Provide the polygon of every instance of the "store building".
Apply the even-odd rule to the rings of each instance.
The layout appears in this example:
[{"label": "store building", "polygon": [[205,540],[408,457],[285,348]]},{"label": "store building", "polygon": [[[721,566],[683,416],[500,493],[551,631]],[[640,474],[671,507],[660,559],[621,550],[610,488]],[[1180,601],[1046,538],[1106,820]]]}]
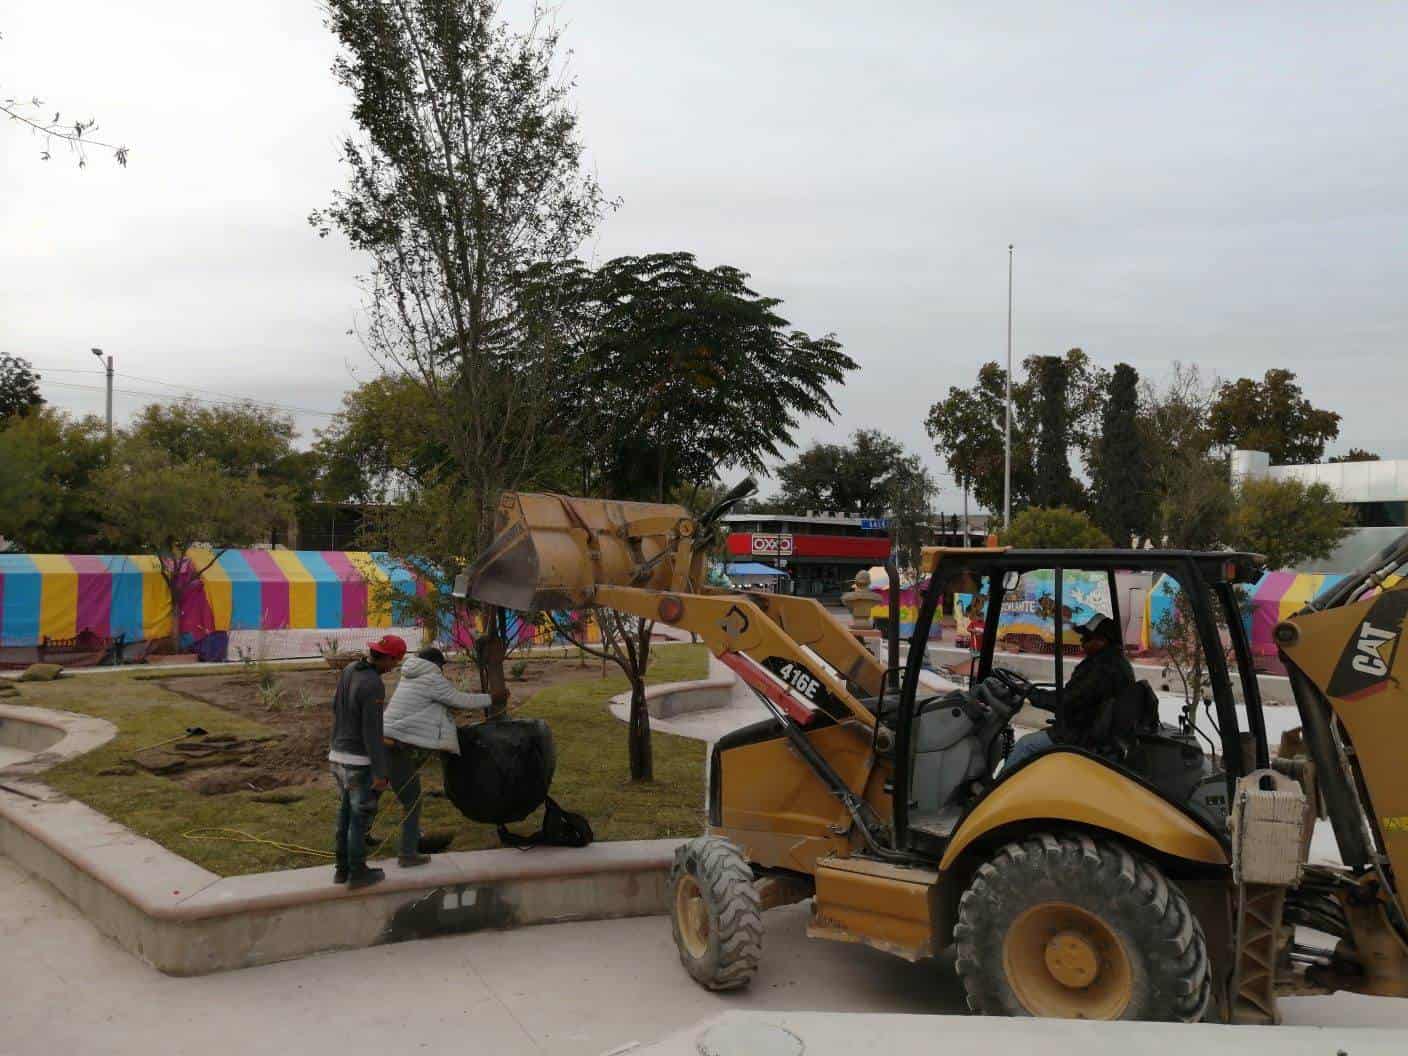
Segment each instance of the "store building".
[{"label": "store building", "polygon": [[[761,561],[786,572],[791,577],[790,593],[836,601],[840,594],[850,589],[858,572],[884,563],[891,553],[891,542],[887,519],[829,514],[792,514],[750,513],[727,516],[729,561]],[[962,531],[957,517],[939,518],[929,530],[927,544],[962,545]],[[984,527],[975,516],[970,523],[970,545],[982,545]]]},{"label": "store building", "polygon": [[1306,484],[1325,483],[1340,501],[1351,507],[1355,514],[1357,526],[1328,559],[1315,560],[1294,571],[1329,573],[1347,573],[1408,530],[1408,460],[1393,460],[1272,466],[1268,454],[1258,451],[1235,451],[1230,462],[1233,484],[1243,479],[1296,479]]}]

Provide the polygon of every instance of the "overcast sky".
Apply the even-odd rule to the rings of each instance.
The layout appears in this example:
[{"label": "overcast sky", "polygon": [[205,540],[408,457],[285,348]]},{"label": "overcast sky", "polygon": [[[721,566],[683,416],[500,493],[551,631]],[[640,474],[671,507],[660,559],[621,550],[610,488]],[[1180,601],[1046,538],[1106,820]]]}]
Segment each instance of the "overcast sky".
[{"label": "overcast sky", "polygon": [[[808,422],[799,439],[837,439],[863,426],[889,430],[940,470],[921,425],[929,404],[1005,351],[1008,242],[1016,243],[1015,356],[1082,347],[1104,366],[1123,360],[1156,377],[1178,358],[1232,378],[1287,366],[1315,402],[1344,414],[1340,443],[1408,458],[1402,400],[1408,392],[1408,4],[1015,4],[718,0],[705,5],[641,0],[565,0],[558,11],[575,74],[584,141],[607,192],[624,200],[583,253],[594,257],[680,249],[751,272],[756,289],[785,299],[784,315],[813,334],[833,331],[862,367],[840,393],[834,423]],[[152,394],[243,395],[326,413],[371,365],[355,338],[361,261],[336,239],[318,240],[305,219],[341,183],[336,144],[349,125],[348,102],[328,72],[334,49],[314,2],[253,0],[237,5],[49,0],[9,7],[0,18],[0,96],[37,94],[67,116],[93,116],[133,153],[125,171],[96,151],[82,172],[60,152],[43,164],[38,143],[17,126],[0,124],[0,347],[41,367],[46,397],[57,406],[100,412],[102,398],[93,345],[116,355],[119,389]],[[119,419],[151,397],[119,395]],[[305,434],[328,419],[300,412]]]}]

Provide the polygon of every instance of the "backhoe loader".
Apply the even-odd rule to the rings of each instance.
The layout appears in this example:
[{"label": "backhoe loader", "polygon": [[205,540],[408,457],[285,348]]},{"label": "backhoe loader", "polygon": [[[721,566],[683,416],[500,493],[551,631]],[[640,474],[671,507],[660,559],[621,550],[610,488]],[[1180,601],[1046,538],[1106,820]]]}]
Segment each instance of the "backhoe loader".
[{"label": "backhoe loader", "polygon": [[[1408,997],[1408,906],[1400,883],[1408,868],[1408,650],[1401,650],[1408,585],[1385,586],[1408,559],[1408,534],[1274,630],[1303,728],[1304,755],[1272,758],[1237,590],[1260,572],[1257,555],[1225,552],[1095,550],[925,549],[922,598],[904,666],[886,666],[815,599],[708,589],[701,567],[724,512],[747,492],[741,489],[697,519],[678,507],[515,492],[501,497],[494,542],[460,581],[460,591],[488,606],[533,611],[598,606],[692,631],[756,693],[766,717],[717,741],[709,763],[707,831],[678,850],[671,876],[670,917],[681,961],[695,981],[716,991],[746,986],[758,966],[765,909],[811,899],[810,936],[867,945],[916,962],[951,948],[972,1010],[986,1014],[1184,1021],[1279,1022],[1278,996],[1339,991]],[[1018,765],[1003,767],[1013,720],[1035,684],[994,661],[999,623],[1024,574],[1053,574],[1056,641],[1049,687],[1059,716],[1065,664],[1062,613],[1068,590],[1120,623],[1118,569],[1167,573],[1188,601],[1189,632],[1201,649],[1210,694],[1186,707],[1177,725],[1158,721],[1154,691],[1144,683],[1111,707],[1143,716],[1138,725],[1082,745],[1062,743]],[[967,689],[924,689],[925,645],[942,600],[958,592],[987,596],[985,627]],[[1329,817],[1342,865],[1307,861],[1316,814]]]}]

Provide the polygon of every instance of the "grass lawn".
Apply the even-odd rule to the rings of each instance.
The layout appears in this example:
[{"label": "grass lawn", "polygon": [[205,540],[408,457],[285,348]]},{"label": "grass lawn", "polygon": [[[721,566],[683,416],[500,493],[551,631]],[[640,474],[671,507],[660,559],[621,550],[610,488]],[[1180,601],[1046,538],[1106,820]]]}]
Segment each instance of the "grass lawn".
[{"label": "grass lawn", "polygon": [[[232,875],[321,864],[329,859],[264,844],[192,839],[184,834],[201,827],[234,828],[267,839],[330,852],[337,794],[329,787],[300,788],[303,797],[292,803],[258,802],[253,791],[204,796],[173,781],[129,766],[131,752],[199,726],[211,733],[255,738],[272,732],[259,723],[169,690],[153,671],[67,678],[48,684],[21,684],[22,699],[10,698],[6,702],[84,713],[114,722],[120,733],[99,749],[47,771],[40,779],[218,875]],[[610,715],[606,701],[629,687],[622,676],[602,678],[599,663],[582,670],[582,679],[540,689],[518,714],[548,720],[555,737],[559,759],[551,794],[561,805],[589,817],[599,841],[691,836],[703,827],[705,744],[656,732],[653,736],[655,782],[635,786],[629,780],[625,725]],[[453,851],[499,846],[495,829],[464,819],[445,798],[427,796],[422,807],[422,832],[454,834]],[[704,678],[708,663],[703,646],[679,645],[653,651],[649,683]],[[400,806],[387,794],[372,832],[387,839],[372,856],[394,855]],[[439,764],[426,767],[427,791],[440,788]],[[537,815],[513,828],[521,832],[534,831]],[[114,767],[134,771],[124,776],[101,775]]]}]

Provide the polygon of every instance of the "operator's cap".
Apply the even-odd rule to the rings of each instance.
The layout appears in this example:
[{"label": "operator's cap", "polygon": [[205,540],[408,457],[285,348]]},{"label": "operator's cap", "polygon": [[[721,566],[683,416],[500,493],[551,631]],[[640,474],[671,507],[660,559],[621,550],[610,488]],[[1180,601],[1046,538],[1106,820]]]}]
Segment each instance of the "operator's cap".
[{"label": "operator's cap", "polygon": [[368,645],[368,651],[374,653],[398,660],[404,657],[407,651],[407,645],[401,637],[392,634],[388,634]]},{"label": "operator's cap", "polygon": [[1083,625],[1079,625],[1075,628],[1080,638],[1084,640],[1090,637],[1099,637],[1111,644],[1120,644],[1122,636],[1119,627],[1113,619],[1107,616],[1096,614]]}]

